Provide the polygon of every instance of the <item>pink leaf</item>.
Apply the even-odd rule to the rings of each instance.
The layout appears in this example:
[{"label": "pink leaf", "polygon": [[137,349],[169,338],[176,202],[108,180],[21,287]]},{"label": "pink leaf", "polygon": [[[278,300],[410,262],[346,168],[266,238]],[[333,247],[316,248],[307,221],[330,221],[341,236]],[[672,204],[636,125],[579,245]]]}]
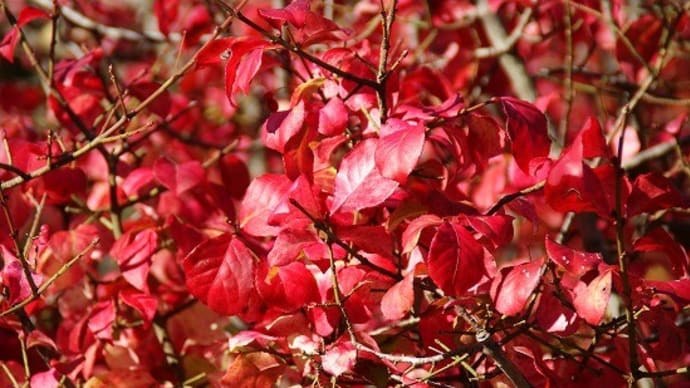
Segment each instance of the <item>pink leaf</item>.
[{"label": "pink leaf", "polygon": [[512,267],[501,283],[495,301],[496,310],[505,315],[517,315],[522,312],[529,298],[536,287],[539,283],[543,260],[534,260],[534,261],[522,264]]},{"label": "pink leaf", "polygon": [[398,320],[404,317],[412,308],[414,300],[414,292],[413,287],[414,273],[411,272],[398,282],[391,287],[384,295],[381,300],[381,312],[386,319],[393,320]]},{"label": "pink leaf", "polygon": [[573,302],[575,309],[580,317],[584,319],[589,323],[593,325],[598,325],[603,318],[610,298],[612,283],[612,272],[607,270],[592,280],[588,286],[581,282],[574,288],[575,295]]},{"label": "pink leaf", "polygon": [[187,286],[192,294],[205,304],[218,313],[224,315],[235,315],[245,310],[254,293],[254,257],[252,253],[243,242],[233,235],[224,234],[201,243],[183,261]]},{"label": "pink leaf", "polygon": [[463,226],[458,224],[445,222],[438,229],[431,243],[427,259],[428,273],[432,280],[446,293],[452,296],[460,296],[479,283],[485,272],[483,257],[483,248]]},{"label": "pink leaf", "polygon": [[240,205],[238,212],[238,219],[240,227],[246,232],[255,236],[264,236],[275,235],[280,231],[279,227],[269,225],[268,221],[277,205],[279,205],[286,195],[292,183],[286,176],[275,174],[266,174],[256,179],[250,184]]},{"label": "pink leaf", "polygon": [[279,111],[271,114],[262,128],[261,134],[262,140],[265,146],[281,153],[285,152],[285,146],[302,128],[305,118],[304,100],[300,100],[299,103],[288,111]]},{"label": "pink leaf", "polygon": [[390,119],[381,128],[381,137],[377,144],[375,154],[376,165],[383,177],[393,179],[402,184],[406,181],[408,176],[412,171],[416,165],[421,154],[424,143],[425,135],[425,127],[422,125],[411,125],[401,120],[395,119]]},{"label": "pink leaf", "polygon": [[355,211],[365,208],[376,206],[385,201],[397,189],[398,183],[382,176],[376,168],[374,157],[376,142],[373,138],[361,142],[343,159],[335,179],[335,189],[333,201],[330,208],[330,213],[334,215],[338,210],[347,211]]},{"label": "pink leaf", "polygon": [[338,342],[327,350],[322,357],[322,366],[325,371],[337,377],[352,370],[356,362],[357,354],[356,350],[351,342]]},{"label": "pink leaf", "polygon": [[330,99],[326,105],[319,111],[318,132],[325,136],[334,136],[342,133],[346,128],[348,121],[348,112],[346,107],[341,98],[335,97]]}]

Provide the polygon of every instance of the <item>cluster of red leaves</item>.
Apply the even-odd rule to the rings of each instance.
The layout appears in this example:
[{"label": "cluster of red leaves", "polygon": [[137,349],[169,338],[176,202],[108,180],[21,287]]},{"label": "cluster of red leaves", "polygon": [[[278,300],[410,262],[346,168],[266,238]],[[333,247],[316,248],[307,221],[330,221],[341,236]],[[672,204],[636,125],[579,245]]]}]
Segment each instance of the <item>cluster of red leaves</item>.
[{"label": "cluster of red leaves", "polygon": [[[157,0],[146,10],[76,0],[56,3],[59,9],[35,9],[19,1],[6,4],[0,46],[1,181],[0,256],[2,261],[0,309],[1,385],[149,386],[159,383],[247,386],[338,384],[343,385],[544,385],[625,384],[643,378],[663,379],[665,384],[682,384],[690,358],[690,286],[687,230],[689,226],[687,81],[690,10],[674,1],[638,4],[558,1],[377,1],[345,2],[296,0],[277,10],[261,0],[242,6],[221,1]],[[136,33],[150,28],[136,14],[154,14],[159,33]]]}]

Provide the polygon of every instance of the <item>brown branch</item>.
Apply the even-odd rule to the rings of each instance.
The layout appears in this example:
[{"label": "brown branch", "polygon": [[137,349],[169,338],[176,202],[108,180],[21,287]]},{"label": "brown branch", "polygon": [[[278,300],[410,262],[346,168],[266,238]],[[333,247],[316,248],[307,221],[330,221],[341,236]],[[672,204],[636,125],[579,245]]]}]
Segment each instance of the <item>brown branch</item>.
[{"label": "brown branch", "polygon": [[379,55],[379,61],[376,78],[378,84],[376,90],[377,97],[380,113],[380,120],[382,124],[386,122],[388,115],[388,105],[386,95],[386,82],[390,73],[387,69],[392,25],[395,19],[397,0],[393,0],[390,10],[386,13],[383,0],[381,0],[381,12],[382,38]]}]

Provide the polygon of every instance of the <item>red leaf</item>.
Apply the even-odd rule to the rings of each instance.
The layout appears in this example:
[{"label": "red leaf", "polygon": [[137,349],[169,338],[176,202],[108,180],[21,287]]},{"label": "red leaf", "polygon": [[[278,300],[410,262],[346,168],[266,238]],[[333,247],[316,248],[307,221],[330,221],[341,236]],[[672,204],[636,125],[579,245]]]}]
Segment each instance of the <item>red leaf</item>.
[{"label": "red leaf", "polygon": [[153,168],[149,167],[140,167],[130,172],[120,186],[125,194],[128,196],[137,196],[143,194],[144,189],[148,187],[153,189],[152,184],[154,179]]},{"label": "red leaf", "polygon": [[163,34],[167,36],[170,31],[170,23],[174,22],[177,19],[179,6],[179,0],[155,0],[153,6],[154,13],[156,17],[158,23],[159,29]]},{"label": "red leaf", "polygon": [[536,287],[539,283],[543,260],[536,260],[528,263],[521,264],[511,268],[509,272],[502,281],[495,299],[495,306],[496,310],[505,315],[517,315],[522,312],[529,298]]},{"label": "red leaf", "polygon": [[416,165],[421,154],[424,143],[425,135],[425,127],[422,125],[411,125],[401,120],[395,119],[389,119],[381,128],[381,137],[377,144],[375,154],[376,165],[382,176],[388,178],[393,179],[402,184],[406,181],[408,176],[412,171]]},{"label": "red leaf", "polygon": [[225,88],[228,99],[233,106],[236,106],[235,94],[239,91],[247,92],[249,85],[261,66],[261,59],[264,49],[270,44],[264,40],[256,38],[239,38],[233,41],[230,50],[230,57],[225,68]]},{"label": "red leaf", "polygon": [[112,339],[113,326],[116,316],[116,312],[114,304],[112,301],[102,301],[93,306],[91,314],[88,318],[87,326],[94,336],[101,339],[108,340]]},{"label": "red leaf", "polygon": [[292,312],[298,310],[311,303],[320,301],[320,297],[317,284],[313,274],[309,270],[303,262],[293,262],[280,267],[269,267],[265,264],[261,266],[257,274],[256,284],[258,293],[262,297],[266,304],[284,312]]},{"label": "red leaf", "polygon": [[[0,245],[0,256],[4,260],[4,265],[0,273],[3,287],[6,288],[7,300],[10,304],[14,304],[27,298],[32,295],[32,291],[23,269],[21,262],[4,246]],[[31,274],[35,285],[39,287],[42,282],[43,276],[39,274]]]},{"label": "red leaf", "polygon": [[245,193],[250,182],[250,175],[246,163],[234,155],[225,155],[220,161],[219,166],[221,173],[223,184],[229,195],[235,199],[241,199]]},{"label": "red leaf", "polygon": [[[510,97],[501,97],[500,99],[506,118],[506,126],[512,145],[511,149],[518,165],[525,173],[534,174],[540,165],[540,160],[549,156],[550,142],[548,135],[545,115],[533,105],[527,102]],[[539,164],[533,164],[532,161],[538,162]]]},{"label": "red leaf", "polygon": [[460,296],[479,283],[485,273],[483,248],[463,226],[458,224],[445,222],[438,229],[431,243],[427,258],[428,273],[432,280],[446,293],[452,296]]},{"label": "red leaf", "polygon": [[158,242],[157,233],[152,229],[146,229],[138,233],[132,232],[128,232],[122,235],[113,245],[110,252],[111,256],[117,260],[124,278],[137,289],[145,291],[147,290],[146,280],[150,266],[151,257],[157,248]]},{"label": "red leaf", "polygon": [[165,158],[161,158],[155,162],[153,169],[153,173],[156,179],[164,186],[174,192],[178,196],[199,185],[205,180],[205,170],[199,161],[193,160],[176,164]]},{"label": "red leaf", "polygon": [[658,210],[666,209],[683,205],[683,198],[679,192],[673,185],[670,180],[662,175],[655,173],[647,173],[637,177],[633,183],[631,192],[627,200],[627,210],[628,218],[643,213],[652,213]]},{"label": "red leaf", "polygon": [[287,22],[299,28],[304,26],[307,14],[310,10],[308,0],[293,0],[285,8],[279,9],[261,9],[258,11],[259,15],[263,17],[275,26],[281,27],[286,22]]},{"label": "red leaf", "polygon": [[679,279],[681,280],[663,281],[645,281],[646,286],[655,292],[667,294],[675,299],[679,299],[686,303],[690,300],[690,279]]},{"label": "red leaf", "polygon": [[146,326],[148,326],[152,321],[156,313],[158,302],[157,298],[155,296],[130,290],[127,290],[120,293],[120,297],[124,303],[136,310],[141,315]]},{"label": "red leaf", "polygon": [[13,27],[4,37],[2,41],[0,41],[0,56],[1,56],[11,63],[14,63],[14,50],[20,39],[19,31],[17,27]]},{"label": "red leaf", "polygon": [[[130,85],[128,89],[132,96],[136,97],[139,101],[144,101],[162,86],[158,83],[150,81],[141,81]],[[148,105],[148,109],[162,118],[166,117],[171,109],[172,103],[170,92],[166,90],[161,93]]]},{"label": "red leaf", "polygon": [[301,130],[305,119],[304,101],[300,100],[299,103],[288,111],[279,111],[271,114],[262,128],[261,135],[264,145],[281,153],[284,153],[286,144]]},{"label": "red leaf", "polygon": [[472,157],[476,165],[483,170],[487,167],[490,158],[501,153],[503,140],[501,134],[500,127],[497,121],[491,116],[473,113],[468,116],[467,122],[468,128],[468,134],[467,139],[471,147],[468,147],[468,151]]},{"label": "red leaf", "polygon": [[568,272],[578,278],[593,269],[601,263],[603,263],[603,259],[600,253],[592,253],[577,251],[557,243],[553,241],[547,236],[545,240],[545,247],[549,258]]},{"label": "red leaf", "polygon": [[28,6],[28,7],[23,8],[17,20],[17,26],[21,27],[32,21],[39,19],[47,19],[51,16],[44,10]]},{"label": "red leaf", "polygon": [[535,314],[535,322],[541,327],[548,332],[564,336],[568,335],[577,330],[578,315],[572,309],[563,305],[562,301],[558,299],[556,290],[553,289],[553,286],[545,286],[541,293],[537,310]]},{"label": "red leaf", "polygon": [[326,105],[319,111],[318,132],[325,136],[334,136],[342,133],[346,128],[348,121],[348,112],[346,106],[340,98],[336,97],[330,99]]},{"label": "red leaf", "polygon": [[574,288],[575,297],[572,301],[578,315],[584,319],[589,323],[593,325],[598,325],[603,318],[610,298],[612,285],[612,272],[607,270],[592,280],[588,286],[581,282]]},{"label": "red leaf", "polygon": [[200,67],[212,65],[219,63],[225,59],[229,55],[229,51],[236,40],[233,36],[226,38],[218,38],[209,43],[203,50],[199,51],[196,57],[196,64]]},{"label": "red leaf", "polygon": [[186,276],[186,284],[191,293],[202,302],[218,313],[224,315],[235,315],[247,309],[247,305],[253,298],[254,292],[254,257],[252,253],[243,242],[233,235],[224,234],[201,243],[184,259],[183,264]]},{"label": "red leaf", "polygon": [[688,272],[688,264],[690,261],[686,252],[682,245],[677,242],[666,230],[660,227],[656,227],[648,231],[646,234],[635,241],[633,247],[636,252],[663,252],[669,259],[671,265],[671,269],[675,277],[680,278],[687,276]]},{"label": "red leaf", "polygon": [[392,286],[384,295],[381,300],[381,311],[385,319],[398,320],[404,317],[412,308],[414,300],[414,292],[413,287],[414,273],[412,272],[405,276],[402,280]]},{"label": "red leaf", "polygon": [[335,191],[329,213],[334,214],[339,210],[346,211],[355,211],[365,208],[376,206],[385,201],[397,189],[398,183],[382,176],[376,168],[374,157],[376,142],[373,138],[361,142],[343,159],[335,179]]},{"label": "red leaf", "polygon": [[331,346],[322,357],[322,366],[325,371],[337,377],[352,370],[356,362],[357,356],[357,352],[352,343],[343,341],[340,341]]},{"label": "red leaf", "polygon": [[417,244],[422,233],[427,227],[440,225],[443,221],[441,218],[433,214],[426,214],[416,218],[411,222],[409,224],[403,233],[402,238],[403,253],[408,253],[412,251]]},{"label": "red leaf", "polygon": [[256,179],[250,184],[240,205],[238,212],[238,219],[240,227],[246,232],[255,236],[268,236],[278,234],[280,227],[270,226],[268,221],[274,210],[284,199],[292,183],[288,178],[283,175],[273,174],[266,174]]},{"label": "red leaf", "polygon": [[15,26],[8,32],[0,43],[0,56],[4,57],[8,62],[13,63],[14,61],[14,50],[20,39],[19,28],[32,21],[39,19],[47,19],[51,16],[46,12],[40,9],[32,7],[26,7],[22,9],[17,20],[17,25]]},{"label": "red leaf", "polygon": [[288,264],[296,260],[303,254],[303,250],[311,246],[324,245],[316,234],[311,221],[306,219],[295,219],[280,231],[267,257],[269,265],[274,266],[280,266]]},{"label": "red leaf", "polygon": [[609,156],[609,152],[597,121],[589,119],[572,143],[564,149],[558,160],[553,164],[546,181],[545,190],[546,201],[553,209],[564,212],[569,211],[581,212],[594,211],[607,218],[610,214],[609,203],[607,196],[608,186],[600,179],[600,175],[605,175],[609,166],[604,165],[594,169],[584,162],[584,158],[603,157]]}]

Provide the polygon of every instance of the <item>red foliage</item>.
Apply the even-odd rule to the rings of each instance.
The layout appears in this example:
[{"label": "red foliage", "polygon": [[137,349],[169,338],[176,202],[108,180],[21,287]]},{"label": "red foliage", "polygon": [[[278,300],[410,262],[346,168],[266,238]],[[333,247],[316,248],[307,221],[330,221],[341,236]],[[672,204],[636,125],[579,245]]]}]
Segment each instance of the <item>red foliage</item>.
[{"label": "red foliage", "polygon": [[77,0],[24,2],[1,2],[0,37],[0,294],[0,385],[74,386],[377,386],[625,386],[647,377],[664,386],[688,385],[690,285],[688,247],[690,191],[687,48],[690,8],[682,2],[562,1],[286,1],[282,8],[269,1],[240,2],[188,0],[119,3]]}]

